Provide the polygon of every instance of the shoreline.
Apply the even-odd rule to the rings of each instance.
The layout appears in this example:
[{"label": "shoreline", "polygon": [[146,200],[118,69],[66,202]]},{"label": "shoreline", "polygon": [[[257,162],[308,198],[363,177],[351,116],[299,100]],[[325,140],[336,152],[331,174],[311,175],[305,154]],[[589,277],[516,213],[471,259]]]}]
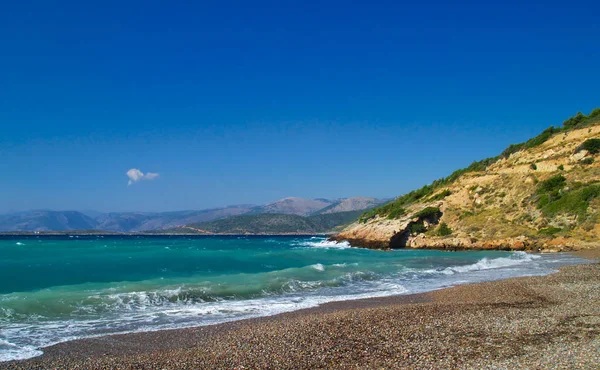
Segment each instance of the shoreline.
[{"label": "shoreline", "polygon": [[139,232],[95,232],[91,233],[79,232],[73,231],[75,232],[41,232],[37,233],[33,232],[0,232],[0,237],[20,237],[43,236],[196,236],[200,237],[217,236],[238,236],[242,237],[253,236],[304,236],[310,236],[327,237],[333,234],[329,233],[254,233],[250,234],[230,233],[183,233]]},{"label": "shoreline", "polygon": [[64,231],[54,232],[19,232],[0,232],[0,238],[11,238],[41,236],[68,237],[107,237],[135,237],[139,236],[146,237],[215,237],[306,237],[324,237],[328,241],[339,243],[346,242],[355,248],[389,251],[396,250],[434,250],[454,252],[467,251],[503,251],[535,253],[570,253],[574,254],[591,250],[593,251],[600,248],[597,244],[582,246],[576,246],[566,245],[563,240],[559,238],[557,243],[550,245],[546,242],[537,241],[524,243],[518,240],[516,245],[514,239],[510,243],[499,241],[491,241],[472,243],[437,244],[429,246],[419,246],[396,248],[391,248],[388,241],[379,241],[341,237],[336,233],[332,232],[314,233],[249,233],[245,234],[239,233],[180,233],[158,232],[105,232],[101,231],[87,232],[78,231],[68,232]]},{"label": "shoreline", "polygon": [[[153,367],[157,365],[168,368],[229,367],[240,365],[252,368],[268,366],[283,367],[316,367],[324,364],[307,353],[300,354],[293,363],[285,365],[286,349],[278,346],[279,338],[271,333],[282,331],[294,341],[300,340],[306,346],[312,342],[311,337],[323,335],[323,330],[305,323],[326,323],[330,325],[339,325],[351,318],[360,318],[357,324],[375,332],[390,325],[389,319],[382,319],[381,313],[400,316],[411,313],[420,317],[420,321],[436,321],[436,316],[427,313],[443,308],[445,318],[449,313],[448,308],[459,307],[467,312],[474,308],[489,305],[495,309],[500,308],[513,309],[519,312],[536,307],[542,308],[554,304],[561,305],[565,303],[564,299],[550,300],[535,292],[536,288],[551,291],[555,283],[590,281],[589,277],[595,277],[596,286],[600,285],[600,250],[589,250],[572,253],[584,258],[595,260],[595,263],[564,266],[556,273],[543,276],[510,278],[502,280],[461,285],[423,293],[331,302],[314,307],[268,316],[245,319],[218,324],[178,329],[109,335],[69,341],[42,348],[44,355],[24,360],[0,362],[0,369],[41,368],[68,368],[76,366],[87,368],[102,368]],[[381,361],[402,361],[407,366],[412,366],[411,357],[398,358],[391,353],[381,358],[364,355],[366,362],[355,360],[346,363],[345,367],[359,365],[369,367]],[[590,304],[593,313],[586,316],[596,317],[591,329],[600,335],[600,304]],[[347,346],[346,338],[341,337],[331,342],[335,349],[341,343],[346,344],[343,358],[349,357],[354,358],[357,350]],[[254,357],[247,357],[259,348],[270,359],[267,363]],[[224,351],[223,343],[235,344],[235,351]],[[411,335],[430,330],[419,325]],[[407,323],[399,322],[394,329],[402,332]],[[327,359],[330,351],[320,347],[323,359]],[[591,345],[599,355],[600,344],[597,340]],[[600,303],[597,290],[595,296],[587,297],[594,302]],[[252,346],[244,344],[249,335],[254,341]],[[384,337],[377,336],[382,343],[394,344]],[[455,335],[462,335],[460,327],[454,329]],[[342,364],[329,362],[326,366]],[[435,366],[443,366],[438,362],[434,362]],[[485,317],[490,314],[478,312]],[[335,336],[336,331],[328,333]],[[188,359],[182,363],[181,358]]]},{"label": "shoreline", "polygon": [[379,250],[398,250],[402,249],[425,250],[458,251],[488,251],[492,250],[505,251],[522,251],[532,253],[544,253],[567,252],[574,253],[580,251],[600,249],[599,243],[583,243],[579,241],[569,240],[561,237],[540,239],[520,238],[493,239],[487,240],[477,240],[469,238],[447,238],[434,241],[423,239],[414,239],[418,241],[410,245],[396,247],[392,246],[394,237],[390,239],[385,238],[379,239],[356,238],[336,234],[328,237],[328,241],[341,242],[347,242],[354,247]]}]

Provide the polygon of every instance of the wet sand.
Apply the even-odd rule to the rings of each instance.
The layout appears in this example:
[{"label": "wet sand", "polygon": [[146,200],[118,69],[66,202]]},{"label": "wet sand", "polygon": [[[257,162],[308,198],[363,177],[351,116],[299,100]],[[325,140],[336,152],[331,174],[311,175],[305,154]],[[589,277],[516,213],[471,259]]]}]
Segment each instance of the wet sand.
[{"label": "wet sand", "polygon": [[[109,336],[63,343],[44,349],[44,355],[30,360],[0,363],[0,369],[148,369],[281,368],[298,369],[329,368],[352,369],[379,368],[522,368],[597,369],[600,362],[600,263],[563,267],[559,273],[541,277],[526,277],[460,286],[422,294],[330,303],[317,307],[274,316],[194,328]],[[596,250],[580,253],[582,257],[598,259],[600,252]]]}]

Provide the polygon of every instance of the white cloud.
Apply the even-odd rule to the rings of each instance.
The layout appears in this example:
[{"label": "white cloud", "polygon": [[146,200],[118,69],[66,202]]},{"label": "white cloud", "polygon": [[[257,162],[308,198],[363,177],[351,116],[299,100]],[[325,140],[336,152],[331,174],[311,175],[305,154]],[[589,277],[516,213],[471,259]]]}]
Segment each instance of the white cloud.
[{"label": "white cloud", "polygon": [[155,179],[160,176],[158,175],[160,174],[156,173],[149,172],[145,174],[140,170],[135,168],[131,168],[133,169],[128,170],[126,174],[129,178],[128,185],[131,185],[136,182],[142,180],[151,180]]}]

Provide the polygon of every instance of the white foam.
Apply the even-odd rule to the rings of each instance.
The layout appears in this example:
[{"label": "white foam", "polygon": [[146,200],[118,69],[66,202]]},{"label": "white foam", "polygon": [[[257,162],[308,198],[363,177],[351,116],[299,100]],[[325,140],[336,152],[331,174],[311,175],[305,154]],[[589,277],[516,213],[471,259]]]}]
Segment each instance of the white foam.
[{"label": "white foam", "polygon": [[20,242],[16,242],[16,245],[23,246],[21,245],[25,245],[25,244]]},{"label": "white foam", "polygon": [[318,271],[324,271],[325,269],[324,265],[320,263],[315,264],[310,266],[311,267],[314,269]]},{"label": "white foam", "polygon": [[38,356],[44,353],[42,351],[31,346],[25,346],[21,347],[7,341],[0,339],[0,362],[8,361],[13,360],[21,360],[30,358]]},{"label": "white foam", "polygon": [[331,241],[326,239],[322,239],[318,241],[304,241],[296,244],[296,245],[305,247],[318,248],[329,248],[344,249],[351,248],[350,244],[346,241],[339,242],[335,241]]},{"label": "white foam", "polygon": [[539,258],[539,255],[528,254],[524,252],[514,252],[508,257],[503,257],[492,259],[484,258],[473,264],[461,266],[456,266],[448,267],[442,270],[429,270],[426,272],[440,272],[447,275],[450,275],[458,273],[463,273],[475,271],[494,269],[519,265],[530,262]]}]

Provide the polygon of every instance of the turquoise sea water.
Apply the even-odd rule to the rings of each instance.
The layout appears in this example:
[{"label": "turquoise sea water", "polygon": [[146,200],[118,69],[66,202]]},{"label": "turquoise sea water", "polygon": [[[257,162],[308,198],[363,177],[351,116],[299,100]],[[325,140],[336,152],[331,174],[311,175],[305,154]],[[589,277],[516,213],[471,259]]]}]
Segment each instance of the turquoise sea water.
[{"label": "turquoise sea water", "polygon": [[422,292],[459,284],[527,275],[543,275],[562,265],[581,262],[578,258],[564,254],[540,255],[498,251],[456,252],[401,250],[389,252],[352,248],[346,243],[327,242],[324,237],[250,237],[178,236],[168,237],[116,236],[54,237],[42,236],[20,237],[0,237],[0,361],[26,358],[42,354],[39,348],[66,340],[112,333],[155,330],[202,325],[273,314],[314,306],[329,301]]}]

